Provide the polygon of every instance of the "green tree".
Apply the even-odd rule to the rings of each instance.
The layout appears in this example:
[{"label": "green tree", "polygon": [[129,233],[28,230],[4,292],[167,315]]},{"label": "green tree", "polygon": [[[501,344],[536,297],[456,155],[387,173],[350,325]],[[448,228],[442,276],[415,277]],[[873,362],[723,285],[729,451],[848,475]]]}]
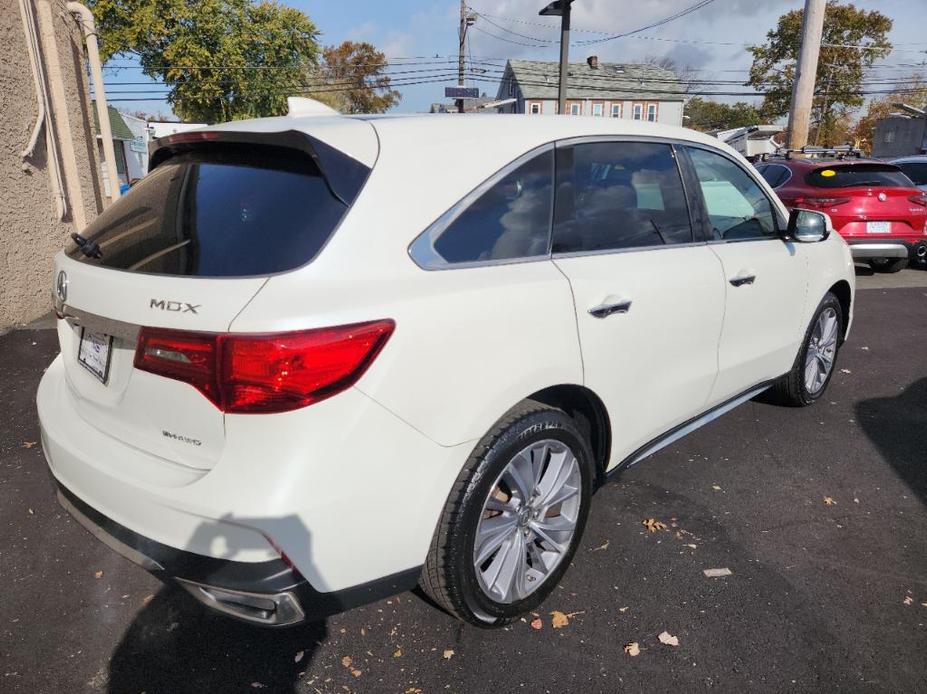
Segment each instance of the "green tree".
[{"label": "green tree", "polygon": [[302,12],[267,0],[90,0],[100,35],[104,61],[118,54],[137,54],[145,75],[163,81],[170,89],[167,99],[175,113],[185,120],[212,122],[282,114],[286,109],[286,96],[298,92],[307,68],[317,64],[319,50],[316,25]]},{"label": "green tree", "polygon": [[340,45],[326,47],[323,52],[321,65],[317,71],[310,72],[309,77],[313,85],[320,85],[309,95],[344,113],[382,113],[398,103],[402,96],[399,92],[391,89],[391,79],[384,73],[388,64],[385,54],[379,51],[371,43],[346,41]]},{"label": "green tree", "polygon": [[[812,115],[813,126],[810,140],[818,144],[832,144],[827,140],[838,135],[850,112],[863,106],[862,83],[864,70],[889,54],[892,48],[887,36],[892,27],[892,20],[878,11],[867,11],[831,0],[826,7],[822,45],[816,78],[816,84]],[[792,88],[801,41],[803,10],[793,10],[781,16],[775,29],[768,32],[765,44],[748,48],[754,57],[748,84],[765,93],[762,112],[766,118],[776,118],[788,114]]]},{"label": "green tree", "polygon": [[704,132],[710,132],[754,125],[761,123],[763,119],[758,108],[746,102],[737,102],[733,104],[727,104],[705,99],[698,97],[693,97],[685,105],[685,126]]}]

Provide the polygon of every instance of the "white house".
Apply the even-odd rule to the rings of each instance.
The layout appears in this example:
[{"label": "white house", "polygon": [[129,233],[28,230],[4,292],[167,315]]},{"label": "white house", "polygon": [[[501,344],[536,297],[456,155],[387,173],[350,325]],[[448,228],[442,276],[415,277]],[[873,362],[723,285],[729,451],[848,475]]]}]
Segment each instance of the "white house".
[{"label": "white house", "polygon": [[[649,121],[682,126],[685,87],[672,71],[654,65],[602,63],[593,55],[584,63],[570,64],[568,70],[566,109],[570,114],[600,117],[613,117]],[[508,60],[497,96],[498,99],[516,99],[513,103],[500,109],[502,113],[557,114],[558,108],[559,63],[550,61]]]}]

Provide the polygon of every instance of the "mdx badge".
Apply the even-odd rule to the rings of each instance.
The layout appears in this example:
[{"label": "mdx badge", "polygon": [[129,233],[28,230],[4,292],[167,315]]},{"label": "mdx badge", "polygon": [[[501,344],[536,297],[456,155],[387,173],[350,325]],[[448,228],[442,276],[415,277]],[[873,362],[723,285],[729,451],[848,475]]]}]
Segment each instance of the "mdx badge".
[{"label": "mdx badge", "polygon": [[199,314],[197,310],[202,305],[195,305],[191,303],[160,299],[150,299],[150,309],[159,309],[164,311]]}]

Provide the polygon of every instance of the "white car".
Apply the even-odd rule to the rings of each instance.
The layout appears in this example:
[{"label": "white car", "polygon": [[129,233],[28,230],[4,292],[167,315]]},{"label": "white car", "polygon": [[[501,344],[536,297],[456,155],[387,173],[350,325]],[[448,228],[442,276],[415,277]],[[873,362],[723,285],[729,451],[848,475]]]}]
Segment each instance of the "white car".
[{"label": "white car", "polygon": [[64,507],[115,550],[219,610],[264,625],[283,625],[328,614],[420,585],[438,604],[470,624],[500,625],[536,607],[561,579],[580,540],[594,490],[614,474],[769,388],[791,405],[810,405],[824,393],[853,314],[854,274],[850,253],[823,213],[787,212],[769,187],[742,158],[716,139],[683,129],[617,119],[478,115],[472,116],[340,117],[295,100],[290,116],[224,124],[158,141],[149,175],[95,220],[55,262],[54,287],[61,351],[42,379],[37,396],[44,449]]}]

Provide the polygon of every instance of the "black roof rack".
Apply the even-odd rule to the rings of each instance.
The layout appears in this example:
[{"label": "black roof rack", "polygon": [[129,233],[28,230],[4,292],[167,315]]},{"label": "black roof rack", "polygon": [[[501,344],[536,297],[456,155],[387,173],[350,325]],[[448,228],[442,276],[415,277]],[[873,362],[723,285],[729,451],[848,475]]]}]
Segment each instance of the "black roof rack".
[{"label": "black roof rack", "polygon": [[832,147],[805,146],[799,149],[791,148],[778,148],[774,154],[765,153],[761,156],[762,161],[768,161],[769,159],[780,158],[788,160],[793,158],[793,155],[800,154],[807,158],[822,159],[834,159],[843,160],[850,157],[860,159],[863,155],[862,151],[858,148],[848,144]]}]

